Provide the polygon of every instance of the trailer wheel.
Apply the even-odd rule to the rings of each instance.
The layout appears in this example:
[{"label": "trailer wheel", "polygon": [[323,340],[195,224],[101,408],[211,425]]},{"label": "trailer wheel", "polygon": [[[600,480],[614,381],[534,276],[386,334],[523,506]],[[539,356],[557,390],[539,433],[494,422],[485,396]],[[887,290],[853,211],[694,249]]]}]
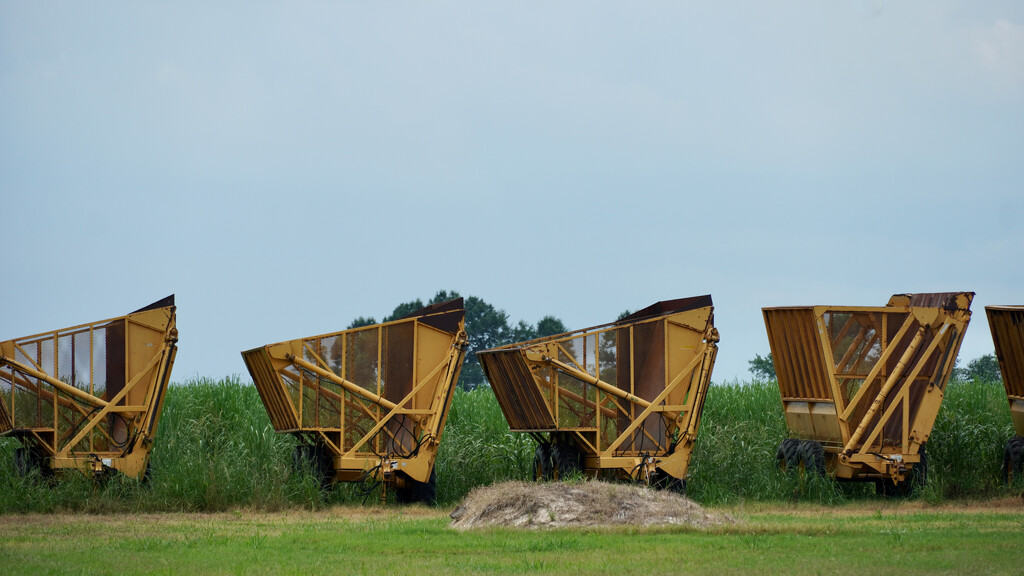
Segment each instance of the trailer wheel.
[{"label": "trailer wheel", "polygon": [[823,446],[819,442],[812,440],[801,441],[799,449],[800,458],[803,462],[805,471],[820,476],[825,476],[825,454]]},{"label": "trailer wheel", "polygon": [[797,439],[785,439],[780,444],[776,457],[780,468],[785,471],[796,469],[799,465],[800,461],[799,452],[801,441]]},{"label": "trailer wheel", "polygon": [[559,480],[565,480],[581,472],[582,468],[580,462],[580,454],[577,448],[570,444],[556,444],[551,447],[551,460],[554,464],[554,473]]},{"label": "trailer wheel", "polygon": [[927,475],[928,467],[926,447],[922,445],[920,453],[921,459],[919,463],[913,466],[904,481],[894,485],[890,480],[882,480],[876,481],[876,494],[888,497],[900,497],[905,498],[911,496],[917,488],[924,488],[927,483]]},{"label": "trailer wheel", "polygon": [[325,446],[319,444],[313,445],[300,444],[293,450],[293,470],[300,473],[305,472],[313,475],[319,483],[323,491],[330,487],[333,474],[333,465],[329,454]]},{"label": "trailer wheel", "polygon": [[928,473],[928,464],[926,448],[923,444],[920,450],[921,461],[912,467],[909,477],[904,483],[906,484],[905,495],[909,495],[913,493],[915,489],[919,488],[923,489],[927,485]]},{"label": "trailer wheel", "polygon": [[789,447],[794,440],[788,438],[781,441],[776,454],[777,467],[784,471],[788,469],[788,463],[787,454],[789,451]]},{"label": "trailer wheel", "polygon": [[535,456],[533,464],[533,479],[536,481],[552,479],[553,466],[552,461],[552,448],[550,443],[539,443],[535,452]]},{"label": "trailer wheel", "polygon": [[[30,464],[28,460],[27,448],[20,447],[14,450],[14,464],[17,475],[22,478],[27,477],[30,470]],[[1009,444],[1007,449],[1009,452]]]},{"label": "trailer wheel", "polygon": [[1007,441],[1004,451],[1004,459],[1002,469],[1004,484],[1010,485],[1020,478],[1024,476],[1024,437],[1016,436]]},{"label": "trailer wheel", "polygon": [[52,474],[52,470],[47,464],[45,457],[38,448],[32,447],[20,447],[15,450],[14,458],[15,464],[15,469],[18,475],[23,478],[29,477],[34,471],[38,471],[39,475],[44,478],[49,478]]},{"label": "trailer wheel", "polygon": [[396,491],[396,496],[399,503],[408,504],[420,503],[430,505],[434,504],[436,500],[436,472],[432,470],[428,482],[421,482],[405,477],[406,487]]},{"label": "trailer wheel", "polygon": [[652,484],[655,488],[682,495],[686,495],[686,480],[673,477],[663,471],[659,470],[653,479]]}]

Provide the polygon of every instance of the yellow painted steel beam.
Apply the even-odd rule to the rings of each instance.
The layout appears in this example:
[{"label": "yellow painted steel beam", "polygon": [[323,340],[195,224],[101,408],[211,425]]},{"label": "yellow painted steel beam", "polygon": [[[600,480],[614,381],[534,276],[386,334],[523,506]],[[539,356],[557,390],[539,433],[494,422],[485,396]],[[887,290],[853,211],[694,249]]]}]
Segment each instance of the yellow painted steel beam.
[{"label": "yellow painted steel beam", "polygon": [[[907,384],[893,397],[889,407],[882,415],[878,424],[863,443],[861,448],[858,452],[864,454],[868,453],[867,449],[881,433],[885,425],[891,418],[897,406],[903,405],[904,409],[902,428],[904,437],[909,433],[909,415],[907,411],[909,407],[908,396],[912,385],[941,341],[950,323],[944,323],[916,363],[913,369],[906,379]],[[902,446],[905,451],[907,446]]]},{"label": "yellow painted steel beam", "polygon": [[296,356],[292,354],[288,354],[287,359],[295,364],[328,380],[363,398],[388,410],[393,410],[399,406],[383,397],[337,375],[332,372]]},{"label": "yellow painted steel beam", "polygon": [[[856,445],[866,430],[868,424],[883,402],[890,391],[895,386],[907,365],[913,357],[925,336],[928,326],[922,324],[891,374],[882,387],[865,414],[860,423],[844,447],[842,454],[843,459],[847,458],[853,452]],[[894,339],[894,343],[900,341]]]},{"label": "yellow painted steel beam", "polygon": [[[832,362],[834,357],[830,339],[828,336],[823,319],[823,315],[816,315],[814,319],[819,332],[818,337],[818,341],[821,348],[822,359],[827,363]],[[841,389],[834,370],[826,370],[825,372],[828,384],[833,398],[839,410],[839,405],[846,401],[842,396]]]},{"label": "yellow painted steel beam", "polygon": [[643,399],[609,384],[589,374],[553,358],[546,356],[541,356],[541,358],[529,358],[531,353],[527,353],[527,358],[539,363],[551,365],[571,376],[595,386],[608,393],[614,395],[645,408],[649,407],[651,403]]},{"label": "yellow painted steel beam", "polygon": [[664,401],[675,388],[681,380],[681,375],[689,374],[696,368],[696,364],[703,359],[703,355],[695,355],[688,365],[681,371],[679,376],[671,383],[651,402],[647,406],[630,424],[619,436],[613,443],[606,448],[605,453],[609,453],[613,452],[625,441],[626,437],[642,424],[649,415],[654,412],[655,408]]},{"label": "yellow painted steel beam", "polygon": [[854,410],[868,390],[870,383],[874,381],[887,362],[889,357],[896,348],[895,344],[901,341],[904,336],[914,322],[914,316],[908,315],[901,327],[888,346],[887,345],[872,369],[869,373],[861,387],[847,406],[845,411],[840,416],[842,421],[848,421]]},{"label": "yellow painted steel beam", "polygon": [[[394,415],[412,415],[412,418],[421,424],[426,420],[427,416],[418,416],[413,414],[413,410],[401,408],[413,399],[415,396],[440,370],[444,366],[451,363],[451,354],[441,362],[406,395],[399,404],[392,404],[393,407],[389,408],[389,413],[381,417],[375,426],[360,439],[343,457],[350,457],[354,455],[356,451],[374,436]],[[432,408],[424,414],[432,414],[435,412],[432,401]],[[418,414],[420,410],[414,411]]]},{"label": "yellow painted steel beam", "polygon": [[[87,415],[88,411],[79,404],[69,398],[60,396],[43,389],[21,376],[19,372],[13,370],[9,371],[0,370],[0,378],[4,378],[28,390],[41,396],[45,399],[51,402],[58,402],[61,406],[76,409],[81,415]],[[0,366],[5,362],[0,359]]]},{"label": "yellow painted steel beam", "polygon": [[142,381],[143,376],[149,373],[166,354],[166,348],[162,353],[154,355],[144,368],[137,373],[135,377],[116,395],[82,428],[72,441],[68,442],[58,453],[58,456],[67,456],[67,453],[75,446],[95,427],[102,422],[104,418],[138,383]]},{"label": "yellow painted steel beam", "polygon": [[54,378],[47,374],[6,357],[0,357],[0,364],[6,364],[23,373],[43,381],[66,394],[74,396],[94,406],[103,407],[107,406],[108,402],[96,397]]}]

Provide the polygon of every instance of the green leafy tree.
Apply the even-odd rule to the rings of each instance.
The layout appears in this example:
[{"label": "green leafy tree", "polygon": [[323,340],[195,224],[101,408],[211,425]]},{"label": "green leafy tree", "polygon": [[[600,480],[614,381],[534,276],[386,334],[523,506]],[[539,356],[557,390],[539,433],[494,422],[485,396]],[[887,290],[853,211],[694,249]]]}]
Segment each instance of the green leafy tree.
[{"label": "green leafy tree", "polygon": [[[466,330],[469,342],[458,385],[468,391],[487,383],[475,352],[511,343],[534,339],[538,337],[562,333],[567,331],[562,321],[553,316],[545,316],[534,326],[523,321],[510,325],[507,313],[476,296],[464,297],[465,318]],[[382,322],[387,322],[401,318],[425,306],[419,298],[398,305]],[[439,290],[427,304],[436,304],[460,297],[457,291]],[[350,328],[357,327],[356,321],[366,321],[372,324],[374,319],[359,317]]]},{"label": "green leafy tree", "polygon": [[404,317],[423,308],[425,306],[419,298],[411,301],[400,304],[396,306],[390,315],[386,316],[382,322],[390,322]]},{"label": "green leafy tree", "polygon": [[964,381],[993,382],[1002,382],[1002,374],[996,358],[993,354],[986,354],[968,362],[966,368],[955,367],[953,377],[956,379]]},{"label": "green leafy tree", "polygon": [[538,337],[535,327],[522,320],[520,320],[515,326],[510,328],[510,335],[509,339],[510,343],[515,342],[522,342],[534,339]]},{"label": "green leafy tree", "polygon": [[535,332],[535,337],[542,337],[555,335],[567,332],[568,329],[561,320],[553,316],[548,315],[543,317],[537,322]]},{"label": "green leafy tree", "polygon": [[372,325],[377,323],[373,317],[367,317],[359,316],[350,322],[346,330],[358,328]]},{"label": "green leafy tree", "polygon": [[470,296],[464,300],[466,315],[466,330],[469,337],[469,343],[460,378],[460,385],[468,391],[486,383],[486,379],[475,353],[484,350],[512,342],[511,338],[512,332],[509,326],[507,313],[503,310],[498,309],[478,297]]},{"label": "green leafy tree", "polygon": [[765,358],[756,353],[754,359],[748,361],[750,371],[756,380],[772,380],[776,379],[775,369],[771,353],[769,352]]}]

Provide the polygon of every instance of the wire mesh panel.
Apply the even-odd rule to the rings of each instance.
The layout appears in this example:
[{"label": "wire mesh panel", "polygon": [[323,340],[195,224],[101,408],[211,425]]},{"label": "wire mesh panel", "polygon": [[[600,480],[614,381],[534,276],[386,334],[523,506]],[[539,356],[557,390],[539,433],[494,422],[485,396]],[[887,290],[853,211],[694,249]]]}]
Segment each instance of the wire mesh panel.
[{"label": "wire mesh panel", "polygon": [[465,339],[461,299],[432,305],[395,321],[264,346],[241,353],[277,432],[291,432],[332,454],[331,466],[337,471],[370,469],[376,461],[415,460],[425,443],[435,443],[427,455],[430,464],[409,475],[428,475],[454,387],[462,362]]},{"label": "wire mesh panel", "polygon": [[[664,457],[688,445],[696,431],[717,347],[710,296],[661,302],[610,324],[486,350],[477,355],[512,430],[549,434],[552,442],[572,445],[581,451],[589,468],[632,468],[647,457]],[[686,462],[672,468],[678,478],[685,475]]]},{"label": "wire mesh panel", "polygon": [[0,343],[0,405],[0,433],[16,436],[35,446],[52,459],[51,465],[59,467],[92,467],[94,472],[113,467],[133,476],[140,474],[148,459],[148,445],[154,432],[176,349],[175,307],[172,296],[125,316]]}]

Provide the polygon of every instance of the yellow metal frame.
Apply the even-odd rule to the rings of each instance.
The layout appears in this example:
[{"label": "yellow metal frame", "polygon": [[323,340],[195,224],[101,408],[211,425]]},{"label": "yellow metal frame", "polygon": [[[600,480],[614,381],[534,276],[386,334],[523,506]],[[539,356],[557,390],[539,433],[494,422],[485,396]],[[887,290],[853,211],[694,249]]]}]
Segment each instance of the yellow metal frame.
[{"label": "yellow metal frame", "polygon": [[985,308],[1000,369],[1010,408],[1012,421],[1017,436],[1024,436],[1024,306],[987,306]]},{"label": "yellow metal frame", "polygon": [[[555,444],[571,444],[581,453],[583,472],[595,476],[605,469],[640,481],[650,481],[658,470],[676,479],[685,480],[720,339],[713,322],[713,308],[710,296],[701,297],[661,302],[617,322],[478,352],[478,357],[512,431],[532,433],[540,441]],[[645,339],[651,344],[647,350],[659,366],[650,371],[635,352]],[[601,347],[615,341],[615,360]],[[618,346],[631,351],[619,353]]]},{"label": "yellow metal frame", "polygon": [[969,320],[973,293],[894,295],[886,307],[849,307],[823,306],[763,308],[763,312],[789,431],[793,437],[820,442],[825,450],[828,467],[839,479],[864,480],[885,478],[901,483],[910,469],[921,461],[921,448],[930,435]]},{"label": "yellow metal frame", "polygon": [[[52,469],[73,468],[93,475],[116,469],[127,476],[141,479],[148,466],[149,457],[176,352],[177,335],[174,296],[170,297],[128,315],[0,342],[0,436],[18,437],[26,447],[38,450]],[[75,350],[79,341],[88,346],[85,350]],[[35,404],[27,410],[21,405],[27,402]]]},{"label": "yellow metal frame", "polygon": [[[277,433],[293,433],[308,443],[324,447],[330,456],[333,473],[331,482],[371,479],[400,485],[408,478],[421,483],[429,481],[467,346],[462,299],[458,299],[425,308],[396,321],[268,345],[241,353]],[[388,367],[394,364],[408,369],[398,383],[389,382]],[[363,377],[346,373],[360,371]]]}]

